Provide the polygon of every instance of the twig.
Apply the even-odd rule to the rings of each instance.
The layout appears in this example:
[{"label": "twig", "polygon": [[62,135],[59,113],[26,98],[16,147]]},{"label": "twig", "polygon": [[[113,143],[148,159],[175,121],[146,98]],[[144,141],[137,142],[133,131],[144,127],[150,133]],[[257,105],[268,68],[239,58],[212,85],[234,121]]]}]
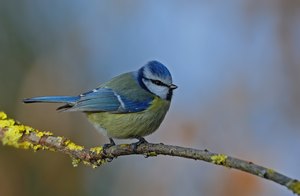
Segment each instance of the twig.
[{"label": "twig", "polygon": [[224,166],[228,168],[232,168],[246,172],[274,182],[283,185],[296,194],[300,196],[300,182],[277,172],[275,170],[260,166],[253,163],[235,158],[222,154],[213,153],[206,150],[201,150],[176,146],[160,144],[144,143],[135,148],[130,144],[122,144],[103,149],[103,147],[96,147],[87,149],[82,146],[78,145],[67,139],[62,137],[56,136],[49,132],[45,132],[39,131],[31,127],[23,125],[12,119],[8,119],[6,114],[4,112],[0,112],[0,141],[2,141],[3,145],[9,145],[17,148],[38,150],[41,149],[45,150],[58,151],[68,155],[72,158],[73,165],[76,166],[81,162],[92,167],[96,167],[107,162],[109,162],[120,156],[133,155],[144,155],[145,157],[161,155],[175,156],[185,158],[204,161],[218,165]]}]

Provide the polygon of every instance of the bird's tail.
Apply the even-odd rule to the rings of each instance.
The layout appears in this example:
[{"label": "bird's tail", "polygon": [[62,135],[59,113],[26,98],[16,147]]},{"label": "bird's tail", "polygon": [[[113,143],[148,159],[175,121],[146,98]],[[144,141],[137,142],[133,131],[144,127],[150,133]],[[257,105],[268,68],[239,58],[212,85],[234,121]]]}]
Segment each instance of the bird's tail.
[{"label": "bird's tail", "polygon": [[44,96],[42,97],[36,97],[23,99],[23,102],[26,103],[59,103],[74,104],[79,98],[79,96]]}]

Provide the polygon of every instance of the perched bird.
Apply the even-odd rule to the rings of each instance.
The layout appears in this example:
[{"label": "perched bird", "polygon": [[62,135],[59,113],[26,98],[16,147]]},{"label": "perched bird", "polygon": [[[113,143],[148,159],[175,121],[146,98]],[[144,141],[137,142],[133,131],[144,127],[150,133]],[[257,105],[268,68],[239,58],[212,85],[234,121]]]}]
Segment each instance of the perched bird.
[{"label": "perched bird", "polygon": [[172,77],[168,69],[161,63],[157,61],[149,61],[146,65],[135,71],[122,74],[113,78],[109,81],[90,91],[81,94],[77,96],[48,96],[28,98],[23,100],[24,103],[36,103],[40,102],[51,103],[66,103],[57,109],[61,111],[80,111],[86,113],[89,120],[98,130],[109,138],[110,142],[109,146],[115,145],[113,138],[124,139],[135,138],[139,140],[136,144],[137,145],[147,141],[143,137],[153,133],[160,125],[169,109],[173,91],[177,86],[172,83]]}]

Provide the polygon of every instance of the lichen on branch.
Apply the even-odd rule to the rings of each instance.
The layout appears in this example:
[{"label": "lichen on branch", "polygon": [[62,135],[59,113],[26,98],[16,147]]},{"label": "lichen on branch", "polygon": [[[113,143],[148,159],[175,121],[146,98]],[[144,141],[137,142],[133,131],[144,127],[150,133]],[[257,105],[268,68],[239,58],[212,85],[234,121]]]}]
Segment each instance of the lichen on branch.
[{"label": "lichen on branch", "polygon": [[[7,118],[7,116],[4,112],[0,112],[0,139],[3,145],[11,146],[16,148],[25,149],[32,149],[35,151],[40,150],[60,151],[71,156],[73,165],[76,166],[81,162],[87,165],[92,165],[90,166],[96,167],[106,162],[107,158],[102,155],[102,147],[97,147],[87,150],[82,146],[76,144],[70,140],[63,137],[58,136],[54,136],[51,132],[40,131],[31,127],[23,125],[16,121],[12,119]],[[97,159],[93,158],[97,155]]]}]

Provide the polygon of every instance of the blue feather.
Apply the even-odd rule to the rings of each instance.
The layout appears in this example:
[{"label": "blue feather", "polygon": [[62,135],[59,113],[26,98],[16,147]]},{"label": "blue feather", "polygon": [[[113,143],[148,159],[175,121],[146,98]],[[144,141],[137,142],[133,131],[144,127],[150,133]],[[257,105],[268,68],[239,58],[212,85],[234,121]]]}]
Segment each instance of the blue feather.
[{"label": "blue feather", "polygon": [[101,112],[124,113],[137,112],[145,110],[151,104],[152,98],[147,99],[140,101],[135,100],[131,100],[120,95],[115,92],[111,89],[107,88],[99,88],[89,91],[78,96],[48,96],[28,98],[23,100],[24,103],[67,103],[57,109],[59,110],[70,111],[95,112]]},{"label": "blue feather", "polygon": [[148,67],[151,72],[156,75],[162,78],[171,78],[171,75],[168,69],[161,63],[157,61],[151,61],[145,66]]},{"label": "blue feather", "polygon": [[147,109],[150,105],[153,100],[153,98],[151,98],[141,101],[135,101],[127,99],[123,97],[121,97],[125,107],[125,111],[128,112],[139,112]]},{"label": "blue feather", "polygon": [[106,88],[99,88],[80,95],[80,99],[72,106],[68,108],[67,107],[67,111],[72,111],[95,112],[99,112],[103,111],[115,113],[121,113],[138,112],[147,109],[150,104],[151,104],[152,98],[147,99],[143,101],[136,101],[127,99],[123,96],[118,94],[114,91],[112,89]]},{"label": "blue feather", "polygon": [[36,103],[40,102],[53,103],[66,103],[71,104],[76,102],[81,97],[77,96],[44,96],[42,97],[38,97],[28,98],[23,100],[24,103]]}]

